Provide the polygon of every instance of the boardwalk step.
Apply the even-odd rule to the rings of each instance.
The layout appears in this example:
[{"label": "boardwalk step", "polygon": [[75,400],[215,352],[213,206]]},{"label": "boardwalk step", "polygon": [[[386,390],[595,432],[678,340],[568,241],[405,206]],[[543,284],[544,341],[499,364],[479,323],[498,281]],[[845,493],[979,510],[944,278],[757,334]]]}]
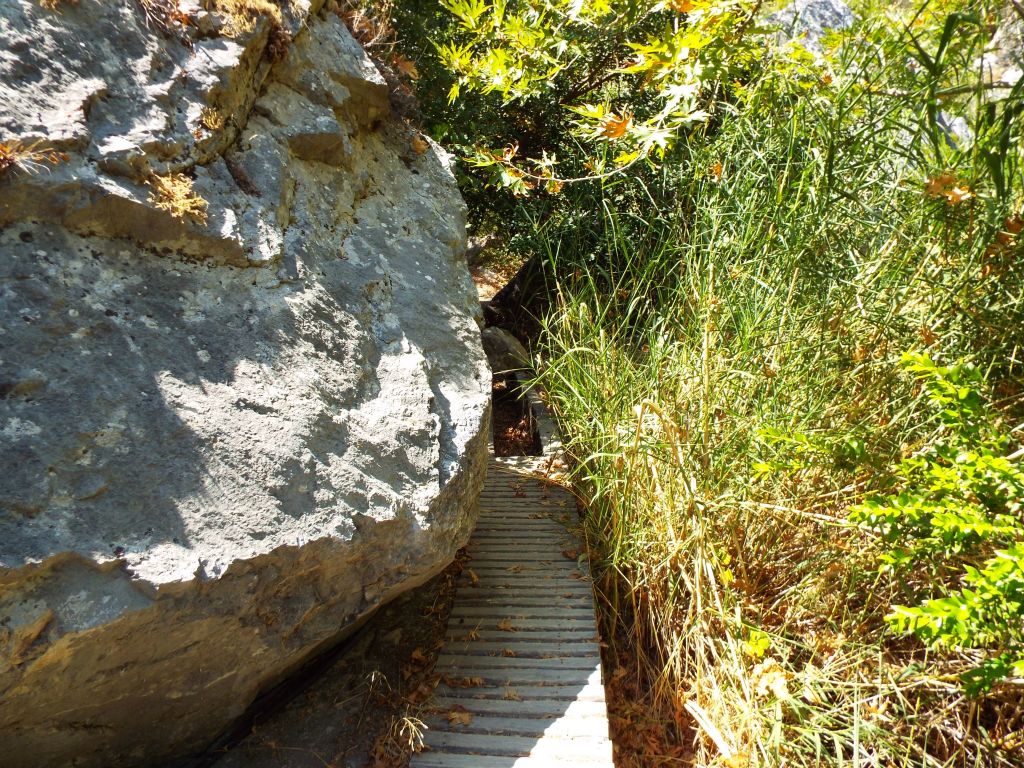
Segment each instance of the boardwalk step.
[{"label": "boardwalk step", "polygon": [[[555,701],[570,703],[575,701],[604,704],[604,688],[600,682],[589,683],[585,685],[561,685],[539,686],[527,684],[485,684],[469,687],[449,687],[442,677],[442,684],[434,691],[437,698],[457,698],[465,700],[467,708],[471,707],[474,700],[530,701],[541,700],[550,702]],[[453,676],[450,680],[464,680],[469,679]]]},{"label": "boardwalk step", "polygon": [[466,622],[449,626],[445,641],[465,642],[467,634],[471,632],[480,640],[487,641],[526,642],[571,642],[582,639],[597,640],[596,629],[591,625],[582,623],[556,632],[543,629],[536,630],[522,629],[513,633],[496,629],[493,625],[486,626],[481,623],[473,622]]},{"label": "boardwalk step", "polygon": [[543,472],[550,464],[551,456],[535,460],[492,460],[490,476],[480,501],[481,516],[467,549],[470,558],[459,579],[443,647],[434,667],[442,679],[426,709],[425,751],[413,755],[409,768],[613,768],[592,586],[586,561],[572,557],[582,548],[576,536],[565,524],[577,522],[574,496],[522,472]]},{"label": "boardwalk step", "polygon": [[[455,732],[468,734],[521,736],[537,738],[544,737],[598,739],[608,739],[608,727],[606,719],[602,718],[563,717],[559,715],[552,717],[533,718],[512,716],[497,716],[475,715],[467,725],[459,724]],[[445,712],[430,717],[425,721],[428,728],[435,730],[446,729],[451,720]]]},{"label": "boardwalk step", "polygon": [[[525,718],[545,718],[572,717],[581,719],[598,718],[604,721],[607,717],[606,705],[602,701],[537,699],[516,701],[499,698],[477,698],[472,700],[472,707],[477,716],[504,716],[509,715]],[[430,706],[432,711],[449,712],[466,706],[466,698],[452,697],[435,697]]]},{"label": "boardwalk step", "polygon": [[606,736],[561,737],[554,735],[540,738],[506,735],[485,735],[438,730],[428,730],[424,737],[424,743],[431,748],[443,748],[455,752],[511,756],[555,758],[559,759],[572,757],[574,762],[581,759],[611,759],[611,743]]},{"label": "boardwalk step", "polygon": [[561,768],[570,764],[575,768],[608,768],[613,764],[609,761],[603,760],[586,761],[554,758],[550,757],[524,757],[453,753],[430,751],[414,755],[411,764],[412,768]]},{"label": "boardwalk step", "polygon": [[570,656],[586,656],[598,658],[600,654],[600,649],[597,643],[589,639],[572,642],[520,641],[514,638],[504,641],[487,641],[479,640],[469,641],[449,640],[445,651],[457,651],[464,655],[500,655],[544,658]]}]

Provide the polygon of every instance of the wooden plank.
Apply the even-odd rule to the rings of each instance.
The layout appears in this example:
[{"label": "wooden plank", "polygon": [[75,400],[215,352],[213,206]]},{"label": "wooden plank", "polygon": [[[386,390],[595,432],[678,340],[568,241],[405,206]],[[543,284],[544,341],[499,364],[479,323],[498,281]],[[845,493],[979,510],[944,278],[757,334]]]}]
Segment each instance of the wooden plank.
[{"label": "wooden plank", "polygon": [[466,572],[455,583],[464,596],[469,597],[482,594],[511,597],[518,595],[525,597],[562,596],[580,596],[593,594],[592,583],[589,577],[573,577],[557,580],[555,584],[551,584],[549,579],[534,579],[528,574],[507,572],[497,575],[488,575],[485,580],[473,570],[474,579]]},{"label": "wooden plank", "polygon": [[471,631],[479,640],[498,642],[570,642],[580,639],[598,640],[596,628],[591,623],[575,623],[568,627],[562,627],[557,632],[549,628],[533,629],[526,628],[513,632],[498,630],[492,625],[486,626],[481,622],[466,621],[461,623],[449,625],[446,636],[446,641],[467,642],[466,636]]},{"label": "wooden plank", "polygon": [[472,568],[477,574],[484,572],[505,571],[514,567],[513,573],[543,571],[557,573],[564,578],[571,578],[571,572],[578,570],[578,562],[559,555],[545,559],[510,556],[506,558],[500,558],[479,553],[468,561],[468,567]]},{"label": "wooden plank", "polygon": [[524,656],[508,657],[500,655],[467,655],[443,653],[438,657],[435,670],[455,670],[467,667],[494,670],[506,669],[527,670],[576,670],[588,673],[600,666],[600,656],[572,656],[546,657]]},{"label": "wooden plank", "polygon": [[485,577],[478,575],[475,583],[468,579],[458,582],[459,590],[465,592],[471,590],[488,591],[504,591],[510,594],[541,594],[545,593],[557,595],[569,592],[576,588],[581,587],[591,590],[592,584],[589,577],[575,578],[568,580],[556,579],[553,584],[549,578],[533,578],[530,574],[507,574],[489,575]]},{"label": "wooden plank", "polygon": [[477,542],[493,542],[497,540],[505,539],[510,544],[519,541],[514,537],[519,536],[524,537],[523,541],[550,540],[556,540],[560,537],[578,540],[578,535],[572,531],[562,522],[557,520],[549,520],[511,521],[506,519],[501,521],[480,521],[470,541]]},{"label": "wooden plank", "polygon": [[500,698],[473,698],[469,700],[461,697],[436,697],[429,704],[430,709],[442,712],[449,712],[458,707],[472,708],[473,712],[480,715],[548,718],[563,717],[572,717],[578,719],[607,718],[607,707],[603,701],[538,699],[517,701]]},{"label": "wooden plank", "polygon": [[[439,667],[435,667],[435,671],[450,678],[481,679],[483,687],[554,686],[573,686],[584,687],[588,679],[587,670],[569,668],[565,669],[510,668],[492,666],[480,657],[466,657],[458,665]],[[600,683],[599,674],[594,682]]]},{"label": "wooden plank", "polygon": [[571,578],[571,572],[579,569],[579,560],[564,557],[559,550],[544,556],[512,553],[506,554],[479,552],[470,554],[467,566],[478,572],[488,570],[507,570],[511,568],[515,568],[514,572],[529,571],[554,571],[561,574],[566,578]]},{"label": "wooden plank", "polygon": [[593,736],[570,737],[546,736],[540,739],[531,737],[488,735],[431,730],[424,735],[424,743],[431,748],[442,748],[456,752],[531,757],[541,757],[571,761],[591,759],[607,759],[611,766],[612,752],[611,742],[607,737]]},{"label": "wooden plank", "polygon": [[605,718],[585,718],[560,715],[539,718],[535,717],[497,716],[478,714],[469,708],[472,718],[468,724],[450,724],[446,711],[428,717],[425,722],[428,728],[434,730],[446,730],[459,733],[472,733],[484,735],[514,735],[538,738],[585,738],[608,739],[608,724]]},{"label": "wooden plank", "polygon": [[551,596],[570,597],[591,597],[593,593],[590,582],[576,579],[567,580],[553,587],[549,584],[542,584],[530,585],[524,580],[519,580],[507,586],[485,586],[478,580],[474,582],[467,573],[463,573],[456,582],[462,596],[469,598],[477,597],[482,595],[512,599],[517,596],[526,598]]},{"label": "wooden plank", "polygon": [[499,684],[487,684],[471,687],[450,687],[442,682],[435,690],[435,697],[440,699],[449,698],[457,698],[471,700],[480,699],[510,701],[560,701],[564,702],[583,701],[594,703],[605,703],[605,688],[599,682],[582,686],[578,685],[547,685],[541,686],[526,684],[513,685]]},{"label": "wooden plank", "polygon": [[600,658],[600,646],[591,639],[583,639],[573,642],[552,642],[542,641],[536,642],[520,641],[514,637],[506,641],[460,640],[453,639],[445,646],[445,652],[457,652],[467,655],[487,655],[500,654],[504,651],[509,651],[520,657],[538,657],[585,656]]},{"label": "wooden plank", "polygon": [[[592,619],[579,619],[573,618],[563,619],[541,618],[530,618],[524,617],[516,619],[512,617],[477,617],[461,615],[452,617],[449,629],[457,631],[461,626],[470,629],[477,627],[482,630],[495,630],[504,632],[506,636],[520,635],[527,631],[560,630],[564,631],[573,630],[596,634],[596,629]],[[511,618],[511,629],[506,630],[502,629],[497,625],[505,618]]]},{"label": "wooden plank", "polygon": [[528,559],[539,562],[546,562],[553,561],[558,562],[567,561],[575,565],[576,558],[568,558],[562,553],[574,544],[570,541],[550,540],[544,544],[532,543],[528,546],[512,546],[497,542],[490,544],[477,543],[467,547],[467,553],[472,560],[480,562],[499,562],[520,561],[524,559]]},{"label": "wooden plank", "polygon": [[492,535],[477,534],[472,537],[467,547],[472,548],[481,548],[492,549],[496,551],[511,550],[524,550],[538,548],[552,548],[562,542],[578,542],[577,538],[563,529],[554,530],[557,526],[553,526],[552,530],[543,530],[531,532],[527,529],[522,529],[505,532],[496,532]]},{"label": "wooden plank", "polygon": [[458,605],[464,607],[507,606],[511,608],[548,607],[564,607],[572,609],[584,609],[593,612],[593,598],[591,594],[582,592],[575,594],[568,594],[558,593],[546,596],[537,595],[533,596],[523,595],[507,591],[496,594],[489,594],[477,591],[471,586],[466,586],[459,592]]},{"label": "wooden plank", "polygon": [[593,607],[589,605],[566,605],[551,607],[547,607],[540,605],[516,606],[496,604],[470,605],[457,602],[452,610],[451,616],[458,618],[494,618],[500,621],[505,618],[518,619],[553,618],[562,618],[593,621]]},{"label": "wooden plank", "polygon": [[[563,587],[570,589],[574,586],[582,586],[590,588],[592,584],[590,577],[581,571],[576,571],[577,575],[572,572],[544,570],[515,569],[486,567],[474,568],[470,566],[477,578],[475,585],[487,589],[529,589],[540,590],[547,589],[551,595],[561,594]],[[470,579],[466,585],[465,589],[473,589],[474,582]]]},{"label": "wooden plank", "polygon": [[[409,768],[562,768],[567,765],[566,761],[549,757],[525,757],[451,753],[442,751],[425,751],[412,756]],[[610,768],[611,763],[603,761],[588,761],[574,760],[570,762],[576,768]]]}]

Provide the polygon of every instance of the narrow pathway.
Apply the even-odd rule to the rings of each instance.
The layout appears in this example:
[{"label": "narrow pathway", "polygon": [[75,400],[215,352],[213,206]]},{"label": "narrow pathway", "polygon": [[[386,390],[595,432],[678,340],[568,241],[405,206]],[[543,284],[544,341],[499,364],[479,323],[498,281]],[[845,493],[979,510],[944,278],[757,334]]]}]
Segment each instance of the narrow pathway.
[{"label": "narrow pathway", "polygon": [[[462,574],[436,671],[442,675],[423,739],[428,749],[413,756],[410,768],[546,768],[572,764],[581,768],[613,768],[589,568],[579,553],[582,545],[566,526],[576,515],[572,494],[541,479],[553,456],[492,458],[487,482],[480,501],[480,521],[467,549],[472,558]],[[547,451],[558,450],[557,439],[550,440],[551,430],[541,429]]]}]

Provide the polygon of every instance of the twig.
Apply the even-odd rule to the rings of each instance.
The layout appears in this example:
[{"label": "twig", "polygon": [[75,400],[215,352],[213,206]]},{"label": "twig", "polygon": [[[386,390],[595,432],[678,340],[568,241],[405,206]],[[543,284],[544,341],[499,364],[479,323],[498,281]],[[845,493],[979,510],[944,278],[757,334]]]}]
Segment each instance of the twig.
[{"label": "twig", "polygon": [[730,760],[736,756],[735,750],[726,740],[724,736],[718,728],[711,720],[707,712],[692,700],[685,703],[684,707],[691,715],[700,727],[714,743],[725,760]]}]

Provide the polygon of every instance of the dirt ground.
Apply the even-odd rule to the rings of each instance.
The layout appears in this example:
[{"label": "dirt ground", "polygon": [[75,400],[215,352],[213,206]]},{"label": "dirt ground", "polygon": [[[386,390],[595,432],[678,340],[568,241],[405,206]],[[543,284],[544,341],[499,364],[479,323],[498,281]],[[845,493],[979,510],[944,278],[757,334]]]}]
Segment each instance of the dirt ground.
[{"label": "dirt ground", "polygon": [[495,376],[492,387],[493,403],[492,413],[495,441],[495,456],[541,455],[541,448],[539,438],[533,426],[525,401],[518,398],[512,380],[505,377]]},{"label": "dirt ground", "polygon": [[247,734],[241,740],[210,755],[204,764],[213,768],[395,768],[408,765],[408,755],[418,735],[417,714],[438,683],[431,672],[443,638],[454,595],[454,581],[463,566],[461,557],[438,577],[383,607],[331,658],[322,661],[280,695],[279,700],[253,720]]}]

